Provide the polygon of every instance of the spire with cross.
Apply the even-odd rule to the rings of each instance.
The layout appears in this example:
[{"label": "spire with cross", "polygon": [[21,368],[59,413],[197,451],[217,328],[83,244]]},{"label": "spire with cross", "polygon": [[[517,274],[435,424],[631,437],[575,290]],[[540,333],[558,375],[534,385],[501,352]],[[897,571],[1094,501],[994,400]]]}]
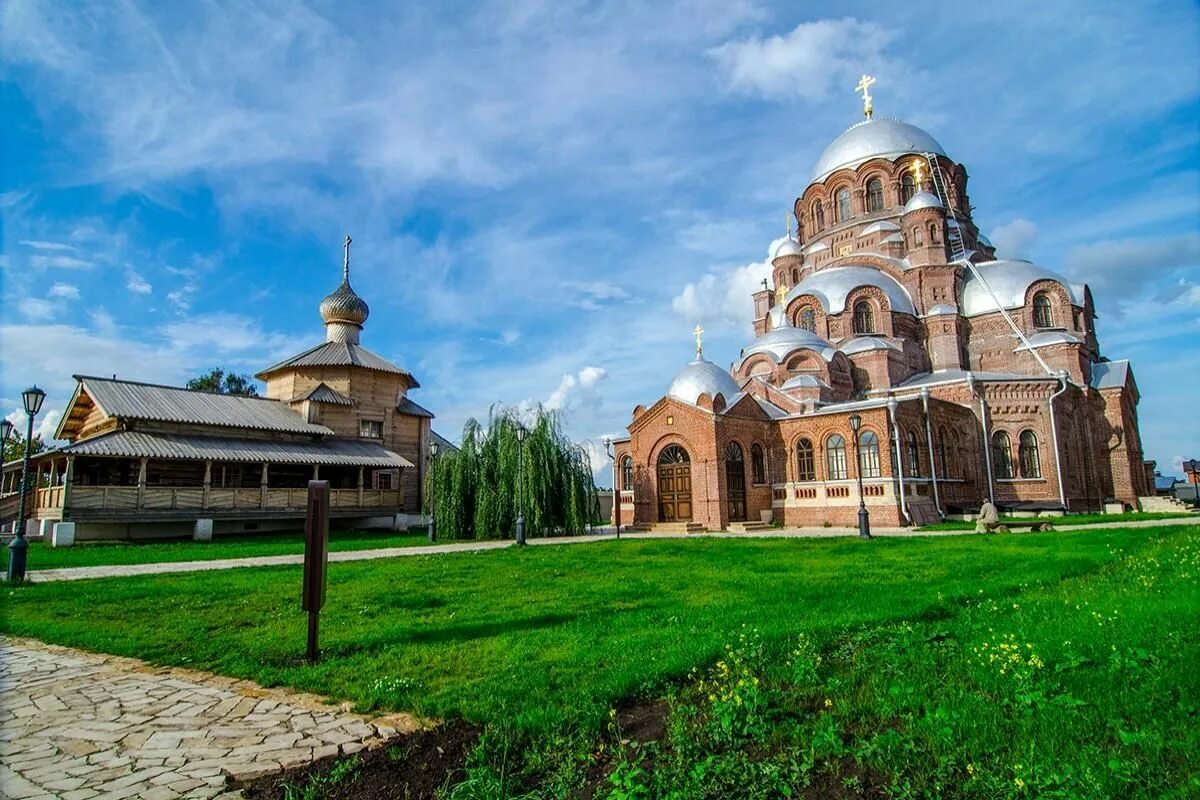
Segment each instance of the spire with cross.
[{"label": "spire with cross", "polygon": [[344,241],[344,253],[343,276],[344,281],[349,281],[350,246],[352,242],[351,236],[347,234]]},{"label": "spire with cross", "polygon": [[698,324],[693,331],[696,342],[696,352],[697,360],[702,359],[702,336],[704,332],[703,328]]},{"label": "spire with cross", "polygon": [[871,119],[873,115],[873,101],[869,91],[870,86],[876,82],[876,78],[867,74],[863,74],[858,84],[855,88],[856,92],[862,92],[864,107],[864,113],[867,118]]}]

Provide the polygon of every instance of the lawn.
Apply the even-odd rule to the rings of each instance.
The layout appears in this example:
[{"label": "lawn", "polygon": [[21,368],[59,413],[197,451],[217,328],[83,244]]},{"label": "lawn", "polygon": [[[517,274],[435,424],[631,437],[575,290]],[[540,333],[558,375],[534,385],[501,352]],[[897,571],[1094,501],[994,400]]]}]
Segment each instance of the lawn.
[{"label": "lawn", "polygon": [[[607,777],[596,798],[828,797],[827,780],[887,787],[871,797],[1186,797],[1199,790],[1200,643],[1200,526],[1028,534],[877,539],[619,541],[331,565],[320,665],[303,665],[304,618],[297,608],[300,569],[291,567],[25,585],[5,590],[3,631],[58,643],[203,669],[353,700],[363,709],[402,709],[481,722],[486,726],[470,778],[453,797],[560,797],[600,762]],[[670,696],[666,740],[632,753],[603,731],[612,704]]]},{"label": "lawn", "polygon": [[[68,548],[52,548],[47,542],[33,541],[29,543],[28,570],[35,570],[90,566],[221,559],[292,554],[302,554],[304,550],[304,534],[301,530],[273,533],[254,533],[218,535],[210,542],[197,542],[189,539],[159,540],[140,542],[121,541],[80,543]],[[330,551],[339,551],[399,547],[428,544],[424,533],[356,530],[341,531],[335,530],[330,532]]]},{"label": "lawn", "polygon": [[[1067,527],[1081,525],[1137,521],[1149,521],[1197,516],[1186,512],[1127,512],[1120,514],[1073,514],[1055,517],[1004,517],[1000,519],[1001,524],[1012,523],[1049,522],[1057,527]],[[919,527],[919,531],[962,531],[973,530],[975,525],[974,521],[963,521],[951,520]],[[1200,517],[1196,518],[1200,525]]]}]

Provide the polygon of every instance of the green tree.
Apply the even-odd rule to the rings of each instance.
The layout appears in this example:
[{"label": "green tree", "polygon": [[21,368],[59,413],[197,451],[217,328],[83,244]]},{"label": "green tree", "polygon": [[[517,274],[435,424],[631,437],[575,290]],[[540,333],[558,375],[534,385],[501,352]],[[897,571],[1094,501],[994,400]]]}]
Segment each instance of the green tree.
[{"label": "green tree", "polygon": [[486,430],[473,418],[465,424],[460,450],[440,453],[428,473],[427,495],[437,520],[439,534],[452,538],[509,538],[514,534],[519,499],[529,536],[581,533],[597,515],[598,501],[587,451],[563,435],[557,414],[539,409],[522,445],[516,433],[522,425],[512,409],[492,409]]},{"label": "green tree", "polygon": [[[10,437],[3,447],[3,463],[24,459],[26,439],[15,427]],[[35,455],[45,450],[46,446],[40,434],[34,433],[30,455]]]},{"label": "green tree", "polygon": [[254,397],[258,395],[258,390],[250,376],[226,371],[221,368],[214,368],[208,372],[188,381],[185,387],[191,390],[206,391],[234,395]]}]

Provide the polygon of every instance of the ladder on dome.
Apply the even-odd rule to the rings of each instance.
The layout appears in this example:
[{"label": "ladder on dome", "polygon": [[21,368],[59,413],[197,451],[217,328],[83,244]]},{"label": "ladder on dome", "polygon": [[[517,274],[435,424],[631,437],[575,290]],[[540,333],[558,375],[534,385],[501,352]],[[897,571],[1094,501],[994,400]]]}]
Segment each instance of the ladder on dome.
[{"label": "ladder on dome", "polygon": [[935,192],[945,208],[947,219],[947,228],[946,237],[950,253],[950,263],[963,265],[984,288],[1003,317],[1027,351],[1031,353],[1037,362],[1048,375],[1061,379],[1061,375],[1053,371],[1046,363],[1005,308],[1002,302],[979,271],[967,252],[962,234],[962,224],[955,209],[954,199],[949,191],[946,179],[935,153],[929,152],[921,154],[929,165],[931,179]]}]

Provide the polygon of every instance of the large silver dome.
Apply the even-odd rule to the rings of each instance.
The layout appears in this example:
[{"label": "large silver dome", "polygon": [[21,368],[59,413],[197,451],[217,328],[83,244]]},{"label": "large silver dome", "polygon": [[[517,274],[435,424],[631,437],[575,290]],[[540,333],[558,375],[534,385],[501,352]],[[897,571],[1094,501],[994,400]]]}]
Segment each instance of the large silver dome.
[{"label": "large silver dome", "polygon": [[824,151],[814,167],[813,182],[820,181],[839,168],[855,166],[871,158],[882,157],[893,159],[905,154],[930,152],[942,155],[947,155],[941,145],[928,133],[912,125],[892,119],[869,119],[852,126],[834,140]]},{"label": "large silver dome", "polygon": [[962,314],[967,317],[996,311],[1002,306],[1005,310],[1023,307],[1028,286],[1039,280],[1049,280],[1059,283],[1067,292],[1073,305],[1082,305],[1075,291],[1063,276],[1025,260],[996,260],[977,264],[975,267],[999,300],[999,307],[988,291],[975,277],[974,272],[967,270],[962,288],[962,298],[959,306]]},{"label": "large silver dome", "polygon": [[708,394],[710,398],[715,398],[718,393],[722,394],[727,403],[741,390],[730,374],[716,365],[702,358],[697,358],[678,373],[670,385],[667,394],[679,400],[695,405],[701,394]]},{"label": "large silver dome", "polygon": [[841,313],[845,308],[848,295],[856,288],[866,285],[878,287],[888,299],[891,310],[915,315],[915,308],[907,291],[899,282],[877,268],[866,266],[844,266],[817,271],[807,277],[789,291],[784,306],[788,304],[795,298],[805,294],[813,295],[820,301],[826,313],[834,314]]}]

